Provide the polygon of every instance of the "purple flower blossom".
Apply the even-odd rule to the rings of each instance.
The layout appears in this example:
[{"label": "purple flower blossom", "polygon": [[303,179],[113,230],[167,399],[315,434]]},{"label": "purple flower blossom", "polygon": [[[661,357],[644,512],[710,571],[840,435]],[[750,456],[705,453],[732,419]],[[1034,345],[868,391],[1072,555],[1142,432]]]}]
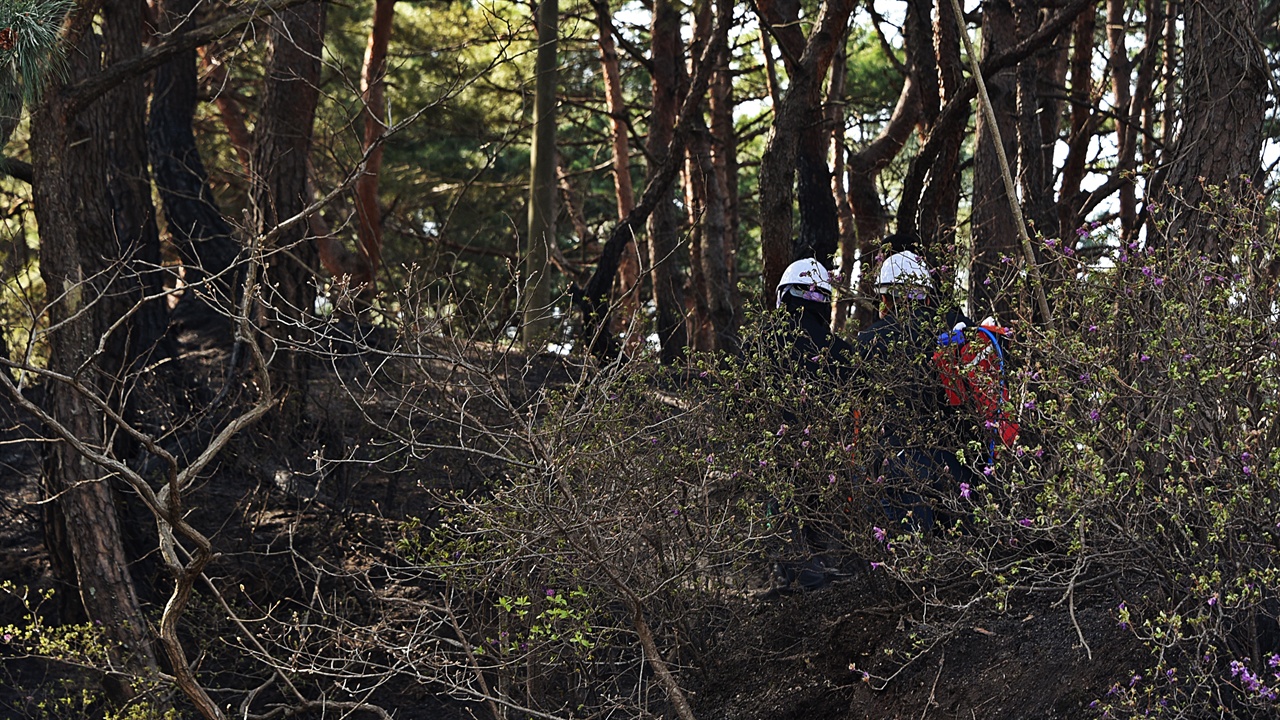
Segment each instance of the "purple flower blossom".
[{"label": "purple flower blossom", "polygon": [[556,589],[548,588],[544,590],[547,597],[555,597],[556,593]]},{"label": "purple flower blossom", "polygon": [[763,468],[768,466],[768,461],[763,459],[762,459],[760,460],[759,461],[759,467]]},{"label": "purple flower blossom", "polygon": [[1214,594],[1208,598],[1207,603],[1210,607],[1216,606],[1218,599],[1218,595]]},{"label": "purple flower blossom", "polygon": [[993,475],[994,470],[993,466],[989,465],[983,469],[983,474],[989,477]]},{"label": "purple flower blossom", "polygon": [[1099,328],[1096,324],[1092,324],[1088,327],[1088,331],[1092,333],[1097,332]]},{"label": "purple flower blossom", "polygon": [[1033,525],[1033,521],[1028,518],[1023,518],[1018,521],[1022,527],[1030,527]]},{"label": "purple flower blossom", "polygon": [[873,535],[875,539],[879,542],[885,542],[887,539],[887,532],[885,529],[875,526],[873,529]]},{"label": "purple flower blossom", "polygon": [[1090,410],[1089,415],[1090,420],[1096,422],[1100,419],[1100,414],[1099,410],[1095,408],[1095,409]]},{"label": "purple flower blossom", "polygon": [[1154,270],[1149,266],[1145,266],[1147,267],[1143,267],[1141,271],[1144,276],[1149,277],[1153,275]]},{"label": "purple flower blossom", "polygon": [[829,484],[835,484],[836,482],[836,477],[833,473],[828,475],[828,480]]},{"label": "purple flower blossom", "polygon": [[1153,282],[1154,286],[1159,287],[1165,283],[1165,279],[1162,277],[1156,277]]},{"label": "purple flower blossom", "polygon": [[959,487],[960,487],[960,494],[962,498],[967,500],[970,499],[970,495],[971,489],[968,483],[964,483],[962,482]]},{"label": "purple flower blossom", "polygon": [[776,433],[777,436],[781,437],[787,432],[788,428],[787,424],[782,424],[779,428]]},{"label": "purple flower blossom", "polygon": [[1034,400],[1028,400],[1022,405],[1026,409],[1033,409],[1037,406]]},{"label": "purple flower blossom", "polygon": [[1151,357],[1147,354],[1144,353],[1139,356],[1139,361],[1144,363],[1150,361]]},{"label": "purple flower blossom", "polygon": [[1251,453],[1247,451],[1242,452],[1240,457],[1241,461],[1246,463],[1250,461],[1252,457]]},{"label": "purple flower blossom", "polygon": [[878,569],[883,566],[883,562],[870,561],[870,566],[872,570]]},{"label": "purple flower blossom", "polygon": [[1242,468],[1242,473],[1246,475],[1251,475],[1253,472],[1253,468],[1245,464]]}]

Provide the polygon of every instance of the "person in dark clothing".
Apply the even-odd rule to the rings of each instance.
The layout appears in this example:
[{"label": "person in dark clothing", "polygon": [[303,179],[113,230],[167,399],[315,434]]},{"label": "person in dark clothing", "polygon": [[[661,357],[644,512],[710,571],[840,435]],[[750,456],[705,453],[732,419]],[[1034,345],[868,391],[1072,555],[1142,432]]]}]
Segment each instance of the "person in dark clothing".
[{"label": "person in dark clothing", "polygon": [[801,367],[809,378],[818,378],[826,369],[837,378],[846,381],[851,374],[856,353],[852,345],[830,332],[832,289],[829,273],[825,267],[814,258],[806,258],[792,263],[785,271],[777,287],[777,308],[784,309],[786,321],[778,338],[783,345],[781,356],[791,358],[794,367]]},{"label": "person in dark clothing", "polygon": [[878,464],[889,492],[883,508],[893,521],[909,520],[918,529],[929,530],[935,523],[935,511],[927,496],[953,493],[963,483],[976,484],[977,475],[961,461],[952,447],[964,437],[963,420],[948,403],[933,357],[939,333],[974,325],[960,310],[938,310],[930,271],[921,258],[910,251],[897,252],[884,260],[875,286],[881,302],[881,318],[856,336],[863,365],[859,373],[880,380],[886,401],[886,417],[881,438],[883,457]]},{"label": "person in dark clothing", "polygon": [[[828,270],[813,257],[793,262],[785,271],[776,289],[779,326],[773,336],[774,362],[782,371],[804,377],[809,384],[844,383],[851,378],[857,353],[853,345],[830,331],[832,288]],[[811,522],[790,527],[790,553],[802,559],[775,563],[776,590],[795,583],[803,590],[817,590],[839,574],[834,559],[823,552],[832,544],[833,531],[821,531]],[[798,488],[800,504],[812,508],[818,504],[815,487]],[[797,415],[802,409],[783,408],[783,421],[790,425],[805,425]],[[776,502],[770,500],[771,512],[776,512]]]}]

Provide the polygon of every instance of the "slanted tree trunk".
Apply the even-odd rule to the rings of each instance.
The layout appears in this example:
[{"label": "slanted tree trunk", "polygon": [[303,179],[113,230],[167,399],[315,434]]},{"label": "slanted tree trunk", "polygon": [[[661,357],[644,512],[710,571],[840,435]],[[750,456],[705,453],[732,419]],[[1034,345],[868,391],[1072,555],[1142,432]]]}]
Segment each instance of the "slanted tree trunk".
[{"label": "slanted tree trunk", "polygon": [[528,225],[522,282],[524,295],[522,310],[524,317],[522,336],[526,344],[539,345],[547,339],[551,319],[550,262],[550,248],[555,239],[556,156],[555,117],[557,66],[558,0],[539,0],[536,10],[538,46],[537,50]]},{"label": "slanted tree trunk", "polygon": [[[648,221],[650,260],[661,360],[667,363],[675,362],[683,356],[688,340],[685,318],[684,281],[678,258],[679,240],[679,216],[672,193],[668,192],[658,203]],[[651,49],[653,66],[652,88],[653,98],[648,144],[651,159],[650,176],[667,160],[665,154],[673,139],[677,112],[681,104],[684,68],[680,9],[672,0],[654,0]]]},{"label": "slanted tree trunk", "polygon": [[[196,145],[192,125],[197,98],[196,52],[188,49],[156,69],[147,129],[149,153],[168,230],[184,265],[184,281],[188,287],[174,312],[178,322],[200,324],[210,328],[228,341],[231,334],[230,311],[234,308],[237,283],[232,268],[239,250],[231,228],[214,202],[206,171]],[[182,32],[181,24],[196,6],[193,0],[166,0],[159,8],[162,32]]]},{"label": "slanted tree trunk", "polygon": [[349,280],[352,289],[359,289],[359,295],[363,302],[369,302],[376,291],[376,274],[381,264],[382,250],[382,212],[378,197],[379,178],[382,166],[383,152],[380,140],[386,129],[387,109],[385,94],[385,77],[387,62],[387,53],[394,15],[395,0],[376,0],[361,76],[364,131],[362,147],[367,156],[364,172],[357,180],[355,186],[358,221],[358,233],[363,261]]},{"label": "slanted tree trunk", "polygon": [[[253,196],[257,232],[263,233],[304,210],[308,204],[307,163],[317,102],[325,8],[321,2],[310,2],[279,11],[269,21],[266,70],[259,117],[255,130]],[[318,266],[317,253],[305,223],[298,223],[278,235],[267,253],[263,286],[265,309],[274,334],[282,344],[279,384],[287,396],[275,420],[283,427],[294,428],[303,420],[310,366],[307,355],[300,348],[311,340],[316,293],[313,282]]]}]

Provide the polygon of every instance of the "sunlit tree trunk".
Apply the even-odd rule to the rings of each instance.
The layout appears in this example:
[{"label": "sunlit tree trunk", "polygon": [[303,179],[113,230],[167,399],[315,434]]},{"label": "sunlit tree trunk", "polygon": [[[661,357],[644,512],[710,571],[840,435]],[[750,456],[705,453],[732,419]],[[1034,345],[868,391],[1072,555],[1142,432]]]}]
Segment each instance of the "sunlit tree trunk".
[{"label": "sunlit tree trunk", "polygon": [[376,0],[362,69],[361,84],[364,130],[362,148],[366,154],[366,166],[355,186],[360,246],[364,261],[349,281],[353,288],[362,288],[361,297],[369,301],[376,289],[376,274],[381,264],[383,239],[381,209],[378,197],[378,188],[383,156],[380,140],[386,129],[387,117],[387,106],[385,94],[385,77],[387,66],[387,52],[394,16],[395,0]]},{"label": "sunlit tree trunk", "polygon": [[1060,231],[1074,243],[1077,237],[1072,231],[1082,223],[1081,210],[1085,200],[1082,185],[1085,173],[1089,143],[1095,131],[1097,120],[1093,105],[1093,85],[1092,60],[1097,13],[1096,7],[1090,6],[1083,11],[1073,26],[1069,94],[1071,105],[1069,134],[1067,140],[1067,151],[1061,167],[1058,214]]},{"label": "sunlit tree trunk", "polygon": [[[610,120],[612,163],[619,222],[627,217],[634,208],[635,202],[630,166],[630,147],[627,121],[628,107],[623,94],[619,60],[607,0],[598,0],[594,4],[599,35],[602,73],[604,81],[606,105]],[[629,337],[632,324],[637,320],[640,304],[639,299],[640,259],[636,243],[632,241],[624,250],[618,269],[617,293],[619,300],[619,311],[614,316],[618,322],[616,330]]]},{"label": "sunlit tree trunk", "polygon": [[538,47],[536,59],[529,212],[522,282],[524,323],[522,333],[525,343],[535,347],[545,341],[551,321],[550,245],[555,242],[555,197],[557,190],[556,174],[555,99],[557,68],[558,0],[540,0],[536,9]]}]

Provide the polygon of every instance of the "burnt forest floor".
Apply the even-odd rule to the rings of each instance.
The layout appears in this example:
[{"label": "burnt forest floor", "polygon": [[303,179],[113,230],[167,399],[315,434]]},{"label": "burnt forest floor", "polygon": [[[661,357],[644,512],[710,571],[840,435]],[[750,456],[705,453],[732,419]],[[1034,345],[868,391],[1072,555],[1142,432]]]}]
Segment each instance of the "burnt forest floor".
[{"label": "burnt forest floor", "polygon": [[[1115,620],[1115,596],[1103,589],[1077,594],[1070,607],[1055,595],[1011,598],[1005,610],[981,603],[961,617],[934,618],[905,586],[853,559],[849,575],[817,591],[745,595],[733,601],[734,624],[718,630],[681,672],[697,717],[703,720],[756,720],[932,718],[1073,718],[1090,716],[1088,704],[1145,668],[1146,650]],[[310,392],[310,420],[284,434],[250,429],[234,440],[190,497],[193,524],[205,529],[220,554],[206,574],[234,580],[248,597],[270,597],[291,583],[291,557],[314,557],[349,566],[366,562],[394,541],[397,526],[411,517],[430,522],[435,511],[432,491],[478,486],[488,470],[473,459],[441,452],[426,462],[393,464],[361,461],[360,423],[348,397],[336,388],[333,368],[317,373]],[[59,586],[43,543],[44,505],[40,504],[41,441],[32,421],[6,405],[0,430],[0,579],[17,588],[57,588],[62,598],[39,607],[47,623],[75,622],[75,587]],[[100,678],[82,669],[17,656],[0,643],[0,717],[75,717],[74,712],[53,712],[41,703],[64,688],[91,687]],[[133,569],[144,603],[156,610],[165,601],[166,580],[153,551],[154,527],[137,501],[126,501],[127,541],[138,560]],[[404,683],[381,688],[375,699],[399,718],[487,717],[488,711]],[[551,357],[511,380],[532,393],[543,384],[567,382],[573,374]],[[228,631],[209,597],[196,599],[187,621],[215,634]],[[217,378],[224,355],[205,350],[188,370],[195,385]],[[244,686],[253,670],[205,664],[199,672],[227,686]],[[0,625],[24,623],[25,609],[12,595],[0,596]]]}]

